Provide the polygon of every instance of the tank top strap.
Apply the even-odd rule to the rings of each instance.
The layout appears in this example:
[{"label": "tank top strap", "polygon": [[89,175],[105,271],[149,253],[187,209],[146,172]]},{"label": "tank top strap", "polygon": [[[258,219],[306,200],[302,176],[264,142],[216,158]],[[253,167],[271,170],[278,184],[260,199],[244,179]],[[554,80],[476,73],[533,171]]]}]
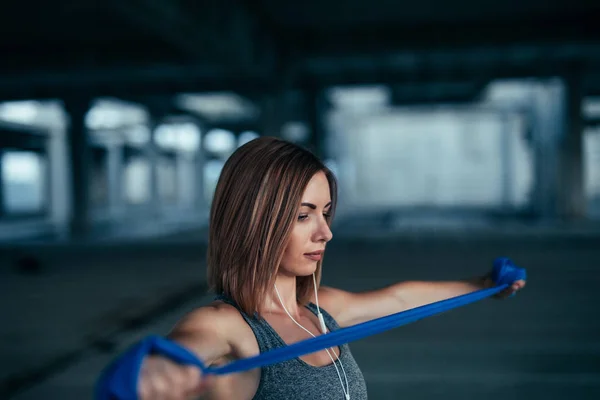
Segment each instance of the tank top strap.
[{"label": "tank top strap", "polygon": [[264,318],[260,317],[258,313],[255,313],[254,316],[250,316],[243,311],[235,302],[225,294],[221,294],[216,296],[214,300],[219,300],[236,308],[245,321],[251,328],[256,338],[261,353],[275,348],[282,347],[286,345],[276,332],[271,327]]}]

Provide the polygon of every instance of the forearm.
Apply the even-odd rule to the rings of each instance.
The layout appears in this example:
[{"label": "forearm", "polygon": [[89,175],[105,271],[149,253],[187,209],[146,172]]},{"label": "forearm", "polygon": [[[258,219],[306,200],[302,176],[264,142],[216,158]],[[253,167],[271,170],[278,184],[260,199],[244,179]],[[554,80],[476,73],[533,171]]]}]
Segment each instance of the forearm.
[{"label": "forearm", "polygon": [[459,281],[441,281],[437,282],[425,281],[412,281],[402,282],[395,285],[395,294],[402,303],[405,309],[410,309],[454,297],[473,292],[490,286],[489,278],[483,277],[475,277],[477,278]]}]

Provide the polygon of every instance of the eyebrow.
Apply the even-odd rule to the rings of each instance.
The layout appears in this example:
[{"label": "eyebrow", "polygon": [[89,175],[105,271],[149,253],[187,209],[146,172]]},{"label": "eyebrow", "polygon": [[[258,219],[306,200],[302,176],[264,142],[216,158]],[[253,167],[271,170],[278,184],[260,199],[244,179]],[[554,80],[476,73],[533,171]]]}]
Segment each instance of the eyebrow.
[{"label": "eyebrow", "polygon": [[[301,203],[301,206],[305,206],[310,208],[314,210],[318,207],[317,206],[311,203],[308,203],[305,202]],[[331,202],[330,202],[326,204],[324,208],[326,208],[330,206],[331,204]]]}]

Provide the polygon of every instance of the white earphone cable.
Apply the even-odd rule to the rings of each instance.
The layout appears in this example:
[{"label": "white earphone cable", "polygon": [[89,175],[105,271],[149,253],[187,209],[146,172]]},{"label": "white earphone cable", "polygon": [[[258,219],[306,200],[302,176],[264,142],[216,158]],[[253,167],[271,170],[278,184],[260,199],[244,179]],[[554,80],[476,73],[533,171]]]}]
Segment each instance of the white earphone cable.
[{"label": "white earphone cable", "polygon": [[[333,364],[335,368],[339,378],[346,400],[350,400],[349,385],[346,374],[341,361],[337,355],[335,361],[328,348],[325,349]],[[276,286],[274,285],[277,296],[283,308],[286,313],[295,324],[305,331],[314,338],[316,336],[311,332],[304,327],[295,320],[288,311],[283,303],[282,299]],[[315,294],[318,313],[321,326],[323,333],[326,333],[326,328],[324,328],[324,322],[318,304],[318,300],[316,292],[316,281],[313,273],[313,281],[315,284]],[[343,381],[338,368],[336,364],[336,360],[338,361],[342,370],[344,377]],[[344,385],[344,379],[345,381],[345,388]]]}]

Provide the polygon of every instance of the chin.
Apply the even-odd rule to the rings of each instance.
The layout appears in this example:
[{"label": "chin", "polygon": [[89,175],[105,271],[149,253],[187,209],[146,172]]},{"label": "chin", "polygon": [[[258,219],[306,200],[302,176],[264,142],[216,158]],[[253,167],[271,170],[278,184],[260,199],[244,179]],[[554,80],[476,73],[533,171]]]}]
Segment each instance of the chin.
[{"label": "chin", "polygon": [[295,268],[292,273],[296,276],[299,277],[309,276],[313,274],[316,270],[316,265],[312,266],[298,268]]},{"label": "chin", "polygon": [[303,268],[300,272],[299,270],[298,276],[309,276],[316,272],[317,267],[317,263],[315,262],[314,262],[306,268]]},{"label": "chin", "polygon": [[280,272],[285,274],[289,276],[296,276],[298,277],[309,276],[316,272],[318,264],[318,261],[302,260],[296,260],[292,265],[282,266]]}]

